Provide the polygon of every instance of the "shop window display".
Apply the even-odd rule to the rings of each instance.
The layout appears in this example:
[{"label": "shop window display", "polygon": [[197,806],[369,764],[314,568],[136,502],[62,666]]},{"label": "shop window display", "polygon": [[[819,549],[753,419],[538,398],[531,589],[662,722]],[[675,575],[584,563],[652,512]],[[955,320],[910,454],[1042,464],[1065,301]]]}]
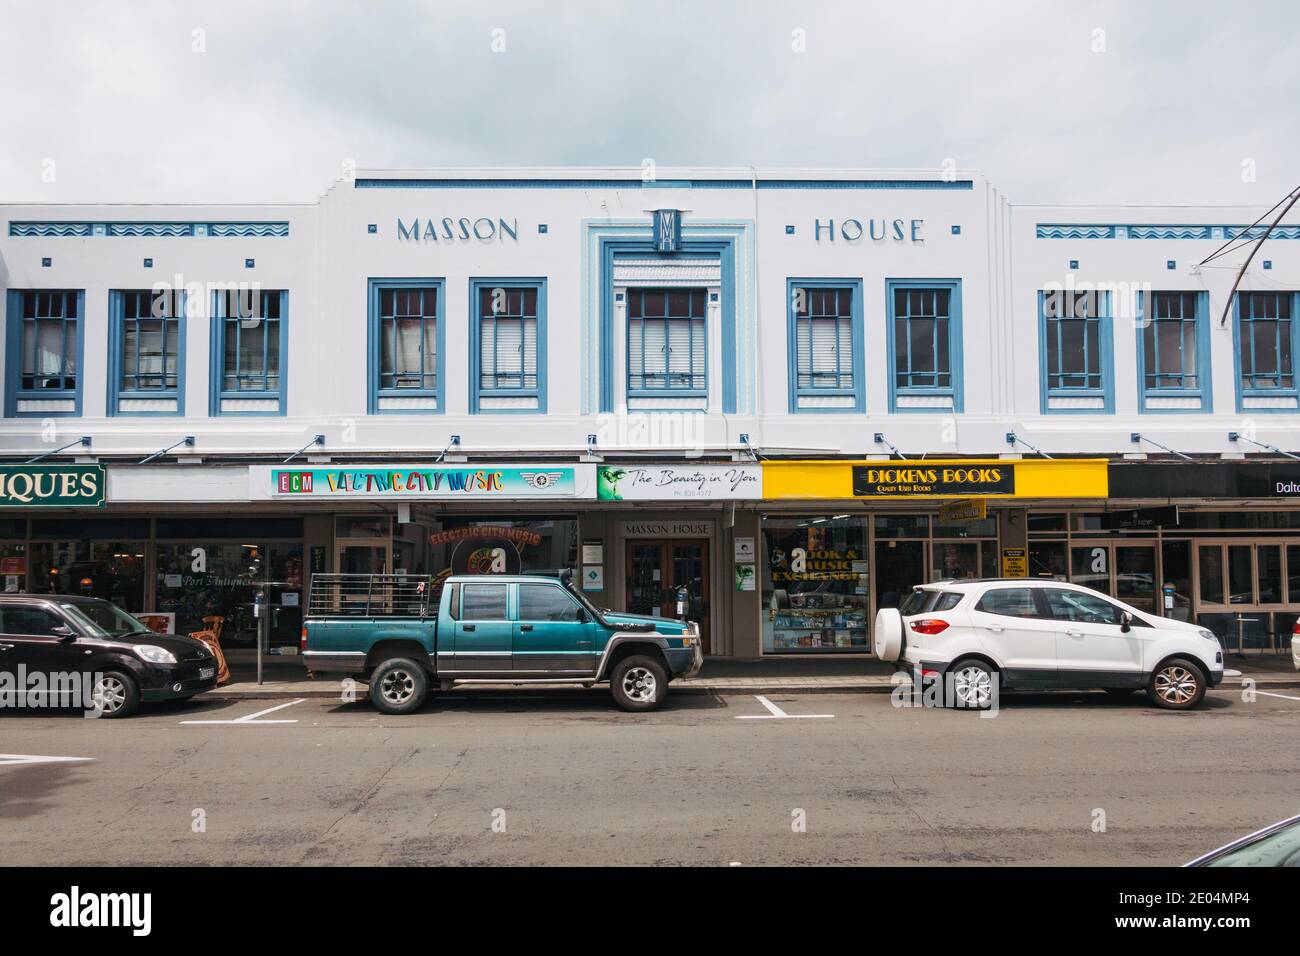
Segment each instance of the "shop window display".
[{"label": "shop window display", "polygon": [[182,634],[205,629],[204,617],[222,617],[221,643],[226,646],[256,646],[258,622],[253,613],[257,594],[263,591],[271,620],[269,646],[296,646],[301,623],[304,584],[301,543],[269,543],[198,542],[194,543],[160,543],[155,547],[157,611],[175,613],[175,631]]},{"label": "shop window display", "polygon": [[425,538],[410,560],[416,573],[429,573],[441,577],[470,574],[507,574],[573,568],[577,566],[577,520],[571,517],[533,517],[513,519],[445,517],[425,529]]},{"label": "shop window display", "polygon": [[763,519],[763,581],[764,619],[763,650],[767,653],[868,652],[869,565],[866,527],[862,518],[840,517],[770,517]]},{"label": "shop window display", "polygon": [[34,593],[79,594],[103,598],[132,613],[144,612],[145,558],[145,541],[70,540],[66,541],[36,541],[31,544],[26,579],[26,587]]}]

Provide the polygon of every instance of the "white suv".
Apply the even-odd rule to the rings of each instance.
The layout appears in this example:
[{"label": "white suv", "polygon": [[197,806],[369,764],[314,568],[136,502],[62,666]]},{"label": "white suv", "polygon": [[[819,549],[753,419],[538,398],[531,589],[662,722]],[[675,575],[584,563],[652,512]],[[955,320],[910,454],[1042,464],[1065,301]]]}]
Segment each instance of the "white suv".
[{"label": "white suv", "polygon": [[1043,688],[1101,688],[1124,695],[1145,687],[1154,704],[1169,709],[1189,709],[1200,703],[1207,688],[1218,685],[1223,679],[1223,650],[1212,632],[1196,625],[1145,613],[1089,588],[1056,580],[1015,578],[932,582],[915,588],[899,608],[880,609],[875,621],[872,650],[881,660],[897,662],[917,677],[949,681],[958,706],[989,707],[995,684],[1000,689]]}]

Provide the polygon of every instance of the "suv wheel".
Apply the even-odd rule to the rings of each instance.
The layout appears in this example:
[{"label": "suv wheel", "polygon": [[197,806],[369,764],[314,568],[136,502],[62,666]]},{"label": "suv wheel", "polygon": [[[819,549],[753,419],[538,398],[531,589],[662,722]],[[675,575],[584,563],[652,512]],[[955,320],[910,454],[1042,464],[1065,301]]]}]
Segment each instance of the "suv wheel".
[{"label": "suv wheel", "polygon": [[649,711],[658,707],[666,694],[668,681],[666,672],[662,664],[651,656],[635,655],[623,659],[616,664],[611,675],[611,690],[616,704],[622,709],[628,711]]},{"label": "suv wheel", "polygon": [[1175,658],[1161,664],[1152,675],[1148,687],[1149,697],[1154,704],[1165,709],[1184,710],[1197,706],[1203,698],[1206,690],[1206,682],[1202,671],[1194,662],[1182,658]]},{"label": "suv wheel", "polygon": [[100,675],[92,689],[92,699],[94,707],[100,717],[112,719],[129,716],[138,708],[140,700],[140,692],[135,680],[129,674],[119,671],[109,671]]},{"label": "suv wheel", "polygon": [[394,658],[383,661],[372,673],[369,683],[369,692],[372,703],[383,713],[397,715],[410,713],[422,707],[428,694],[428,676],[421,665],[414,660],[403,658]]},{"label": "suv wheel", "polygon": [[971,709],[986,710],[991,707],[999,677],[997,672],[981,661],[972,659],[958,662],[951,668],[953,696],[952,706],[962,709]]}]

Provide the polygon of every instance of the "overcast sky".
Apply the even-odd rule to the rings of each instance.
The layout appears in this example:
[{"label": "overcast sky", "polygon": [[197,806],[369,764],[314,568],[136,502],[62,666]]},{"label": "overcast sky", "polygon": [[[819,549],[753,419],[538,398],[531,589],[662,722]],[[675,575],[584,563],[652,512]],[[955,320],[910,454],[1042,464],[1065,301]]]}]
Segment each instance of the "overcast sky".
[{"label": "overcast sky", "polygon": [[1273,203],[1300,180],[1300,5],[1291,0],[1085,2],[1081,0],[894,2],[510,2],[207,0],[0,0],[0,201],[312,201],[343,173],[345,167],[554,165],[753,165],[941,168],[945,160],[984,172],[1013,202]]}]

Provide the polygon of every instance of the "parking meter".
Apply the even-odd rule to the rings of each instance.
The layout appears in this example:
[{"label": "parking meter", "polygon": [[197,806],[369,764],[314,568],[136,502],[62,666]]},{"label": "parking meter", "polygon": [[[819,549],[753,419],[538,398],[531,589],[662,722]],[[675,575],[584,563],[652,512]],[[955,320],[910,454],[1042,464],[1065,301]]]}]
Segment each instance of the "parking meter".
[{"label": "parking meter", "polygon": [[684,620],[687,612],[688,589],[684,585],[676,589],[676,613],[678,618]]},{"label": "parking meter", "polygon": [[1167,582],[1162,586],[1163,602],[1163,606],[1166,612],[1174,610],[1174,601],[1176,590],[1173,582]]}]

